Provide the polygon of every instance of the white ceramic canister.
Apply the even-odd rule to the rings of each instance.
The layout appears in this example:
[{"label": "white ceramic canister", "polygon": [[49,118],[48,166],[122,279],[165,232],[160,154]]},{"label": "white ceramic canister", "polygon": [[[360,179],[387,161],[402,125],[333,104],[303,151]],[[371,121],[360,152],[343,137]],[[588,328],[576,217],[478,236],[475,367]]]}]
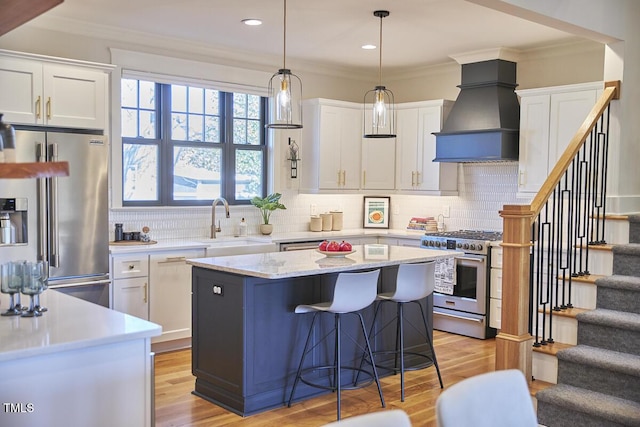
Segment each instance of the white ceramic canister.
[{"label": "white ceramic canister", "polygon": [[332,219],[332,230],[337,231],[338,231],[342,230],[343,226],[343,212],[339,211],[331,211]]},{"label": "white ceramic canister", "polygon": [[323,213],[325,214],[321,214],[322,224],[322,231],[331,231],[333,226],[333,217],[331,213]]},{"label": "white ceramic canister", "polygon": [[310,231],[314,232],[318,232],[322,231],[322,218],[319,216],[311,216],[309,225],[310,229]]}]

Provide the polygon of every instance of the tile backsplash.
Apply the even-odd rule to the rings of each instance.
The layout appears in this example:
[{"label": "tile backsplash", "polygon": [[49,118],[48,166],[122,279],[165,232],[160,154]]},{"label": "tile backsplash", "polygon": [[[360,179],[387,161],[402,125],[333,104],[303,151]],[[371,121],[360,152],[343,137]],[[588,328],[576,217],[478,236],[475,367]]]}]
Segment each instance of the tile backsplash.
[{"label": "tile backsplash", "polygon": [[[458,196],[391,195],[391,228],[404,229],[412,216],[432,216],[437,218],[448,207],[451,216],[443,219],[447,230],[467,229],[502,230],[502,221],[498,213],[505,204],[518,204],[523,202],[516,198],[518,165],[514,163],[467,163],[458,165]],[[145,225],[150,227],[151,239],[181,239],[204,238],[209,236],[211,223],[211,207],[174,208],[128,208],[112,210],[110,214],[110,229],[114,229],[114,223],[123,223],[125,232],[139,230]],[[270,218],[276,232],[308,231],[311,205],[315,205],[318,213],[339,210],[344,212],[343,229],[362,228],[363,196],[356,194],[300,194],[292,190],[284,190],[281,201],[288,209],[275,211]],[[223,206],[218,205],[216,209],[216,221],[220,220],[222,232],[217,235],[232,236],[243,217],[247,221],[249,234],[257,234],[260,221],[259,211],[253,206],[231,206],[231,218],[225,218]]]}]

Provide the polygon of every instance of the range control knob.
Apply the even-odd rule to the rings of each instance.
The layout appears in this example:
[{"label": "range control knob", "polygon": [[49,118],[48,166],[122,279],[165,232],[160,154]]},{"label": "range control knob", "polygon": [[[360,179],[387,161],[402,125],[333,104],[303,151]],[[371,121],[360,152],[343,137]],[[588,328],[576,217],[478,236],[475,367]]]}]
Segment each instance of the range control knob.
[{"label": "range control knob", "polygon": [[475,250],[476,249],[476,245],[474,244],[470,244],[470,248],[471,250]]},{"label": "range control knob", "polygon": [[435,244],[436,247],[440,247],[441,243],[438,241],[436,241]]},{"label": "range control knob", "polygon": [[477,246],[477,250],[481,251],[483,248],[482,244],[478,244]]},{"label": "range control knob", "polygon": [[457,245],[457,248],[462,248],[462,244],[461,243],[457,243],[456,247]]},{"label": "range control knob", "polygon": [[469,244],[465,243],[464,245],[463,243],[463,249],[469,249]]}]

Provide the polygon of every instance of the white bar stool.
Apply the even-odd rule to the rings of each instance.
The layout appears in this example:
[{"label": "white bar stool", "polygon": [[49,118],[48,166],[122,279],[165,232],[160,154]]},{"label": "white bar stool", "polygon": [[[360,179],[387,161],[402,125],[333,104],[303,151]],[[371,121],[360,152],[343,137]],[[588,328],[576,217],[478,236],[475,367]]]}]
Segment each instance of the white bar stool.
[{"label": "white bar stool", "polygon": [[[365,327],[363,318],[359,311],[371,305],[376,298],[378,278],[380,270],[352,273],[339,273],[335,284],[333,298],[331,302],[322,302],[310,305],[298,305],[295,309],[295,313],[308,313],[313,312],[314,314],[295,379],[288,402],[290,408],[297,384],[301,381],[310,386],[335,391],[337,395],[337,419],[341,420],[341,390],[359,388],[369,384],[372,376],[376,383],[383,409],[385,404],[367,332]],[[321,341],[309,348],[317,316],[323,313],[334,313],[335,324],[334,328],[335,344],[334,365],[316,366],[304,369],[303,366],[306,355],[327,338],[329,334],[323,337]],[[365,341],[365,352],[359,367],[342,366],[341,357],[341,318],[343,314],[353,314],[358,316]],[[341,370],[356,371],[367,375],[369,379],[366,384],[358,385],[357,380],[353,382],[353,386],[346,386],[341,383]],[[321,370],[333,370],[333,377],[328,385],[316,383],[304,378],[304,374]],[[361,368],[367,356],[372,367],[372,373]]]},{"label": "white bar stool", "polygon": [[[378,364],[377,367],[392,370],[396,373],[400,371],[401,401],[405,401],[404,378],[405,370],[412,370],[423,369],[431,365],[435,365],[441,389],[443,384],[433,344],[430,336],[427,318],[420,301],[433,293],[435,282],[435,261],[425,263],[407,264],[400,264],[398,270],[396,281],[396,288],[394,292],[382,293],[377,295],[377,305],[370,333],[371,338],[377,335],[395,320],[396,326],[396,342],[394,350],[378,351],[374,354],[395,354],[393,368]],[[431,351],[431,355],[422,353],[406,352],[404,348],[404,306],[408,303],[415,303],[419,308],[423,320],[425,331],[424,335]],[[394,302],[397,306],[397,313],[395,318],[382,327],[374,334],[375,323],[381,306],[386,302]],[[412,355],[426,359],[425,363],[409,368],[405,368],[405,355]]]}]

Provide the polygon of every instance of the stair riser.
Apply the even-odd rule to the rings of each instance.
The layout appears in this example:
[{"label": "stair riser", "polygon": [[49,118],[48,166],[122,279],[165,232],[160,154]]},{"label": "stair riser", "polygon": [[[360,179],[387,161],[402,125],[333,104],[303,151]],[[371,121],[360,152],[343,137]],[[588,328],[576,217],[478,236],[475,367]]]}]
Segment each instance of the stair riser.
[{"label": "stair riser", "polygon": [[[559,304],[565,303],[565,304],[570,302],[575,308],[595,309],[596,305],[597,289],[595,285],[588,283],[572,281],[571,286],[571,291],[570,293],[568,283],[562,284],[559,280],[558,282]],[[564,299],[563,301],[560,294],[564,290]],[[545,285],[543,292],[546,292],[546,287]],[[554,292],[554,298],[555,300],[555,289]]]},{"label": "stair riser", "polygon": [[580,344],[607,349],[630,354],[640,355],[640,331],[624,330],[610,327],[605,325],[580,322],[578,329],[577,340]]},{"label": "stair riser", "polygon": [[619,289],[615,288],[599,287],[597,293],[597,304],[598,308],[608,309],[640,314],[640,304],[637,302],[640,301],[640,292],[635,292],[631,290]]},{"label": "stair riser", "polygon": [[[617,221],[608,221],[605,225],[605,239],[608,244],[626,244],[630,242],[630,226],[629,222],[616,220]],[[640,234],[638,237],[640,238]]]},{"label": "stair riser", "polygon": [[640,256],[635,256],[631,254],[625,254],[617,253],[613,258],[613,267],[612,272],[617,275],[630,276],[640,277]]},{"label": "stair riser", "polygon": [[640,243],[640,223],[638,223],[632,222],[634,223],[629,223],[629,235],[628,237],[629,243]]},{"label": "stair riser", "polygon": [[[577,344],[577,320],[573,318],[562,317],[557,315],[553,317],[553,333],[551,336],[555,342],[559,342],[573,345]],[[548,332],[549,324],[549,315],[540,313],[539,316],[539,321],[542,322],[542,317],[546,317],[546,325],[545,327]],[[539,337],[542,337],[542,323],[536,326],[538,326]],[[549,334],[547,333],[545,338],[549,338]]]},{"label": "stair riser", "polygon": [[537,415],[539,424],[548,427],[564,427],[569,426],[592,427],[625,427],[621,424],[603,418],[596,418],[591,415],[571,410],[565,407],[562,407],[538,400],[537,404],[538,408]]},{"label": "stair riser", "polygon": [[556,356],[548,354],[540,353],[534,351],[532,354],[532,375],[534,379],[550,383],[557,384],[558,378],[558,360]]},{"label": "stair riser", "polygon": [[567,360],[559,359],[558,364],[558,374],[557,379],[559,383],[565,384],[606,394],[624,399],[635,401],[640,403],[640,378],[617,372],[612,371],[594,366],[576,363]]}]

